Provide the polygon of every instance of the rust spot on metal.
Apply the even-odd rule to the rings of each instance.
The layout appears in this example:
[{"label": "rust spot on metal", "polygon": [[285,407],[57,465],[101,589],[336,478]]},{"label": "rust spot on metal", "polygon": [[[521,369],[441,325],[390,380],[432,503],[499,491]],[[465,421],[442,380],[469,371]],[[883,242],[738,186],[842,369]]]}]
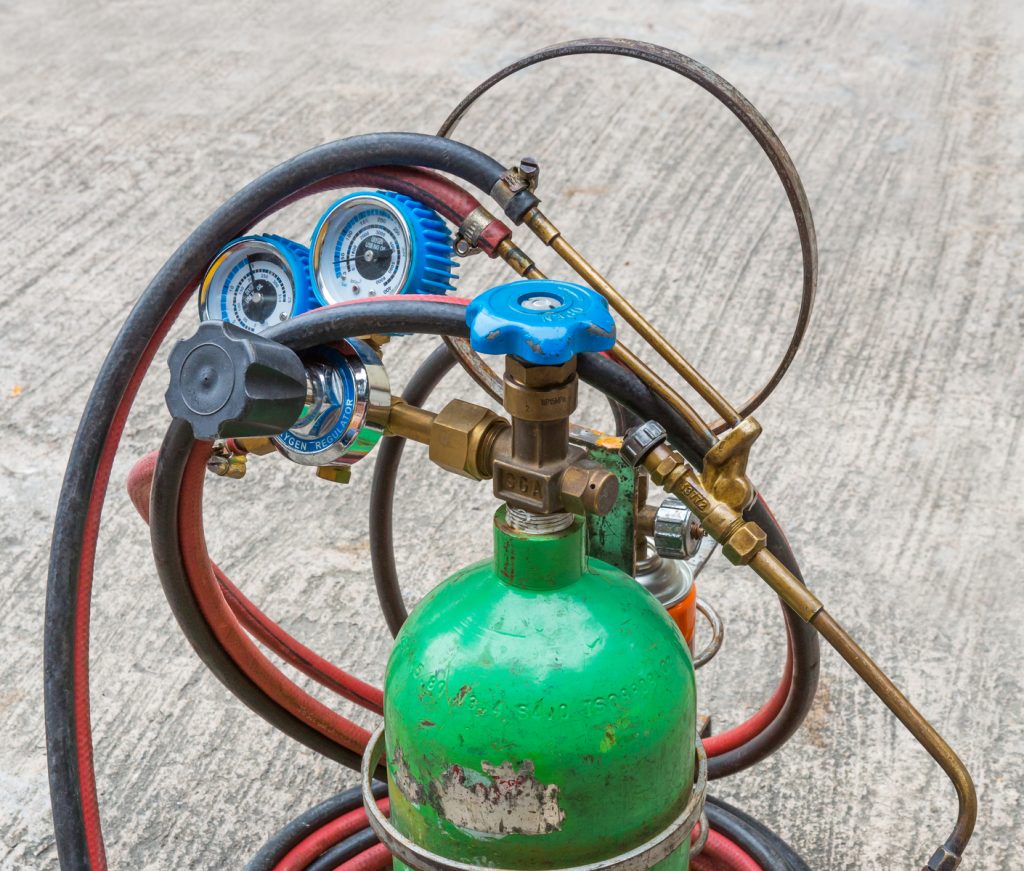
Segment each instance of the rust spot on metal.
[{"label": "rust spot on metal", "polygon": [[610,723],[606,726],[604,736],[600,744],[600,749],[602,753],[606,753],[614,747],[617,741],[616,734],[616,729],[615,725]]}]

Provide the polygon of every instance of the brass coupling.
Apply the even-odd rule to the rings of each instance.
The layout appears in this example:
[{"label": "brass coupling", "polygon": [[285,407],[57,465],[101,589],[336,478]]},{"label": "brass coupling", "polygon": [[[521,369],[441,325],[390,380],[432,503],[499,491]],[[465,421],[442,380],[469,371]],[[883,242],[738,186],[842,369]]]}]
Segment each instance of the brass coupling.
[{"label": "brass coupling", "polygon": [[510,423],[489,409],[457,399],[450,402],[437,414],[397,399],[393,399],[385,430],[386,435],[402,437],[428,445],[430,460],[450,472],[476,480],[483,480],[491,477],[494,456],[500,443],[510,440]]},{"label": "brass coupling", "polygon": [[223,442],[218,442],[214,446],[207,461],[207,470],[218,476],[239,480],[245,476],[247,468],[246,452],[234,452]]},{"label": "brass coupling", "polygon": [[[513,433],[510,422],[489,409],[461,400],[452,400],[437,414],[394,398],[385,431],[388,435],[402,437],[428,445],[430,460],[445,470],[476,480],[486,480],[498,475],[494,488],[509,491],[509,502],[523,501],[528,509],[536,510],[549,500],[563,510],[578,514],[606,514],[613,506],[618,490],[618,482],[615,476],[596,463],[587,460],[583,451],[572,451],[568,462],[562,462],[545,469],[533,470],[545,481],[543,489],[537,477],[518,475],[518,466],[507,467],[501,460],[511,455]],[[541,488],[550,496],[539,496]]]}]

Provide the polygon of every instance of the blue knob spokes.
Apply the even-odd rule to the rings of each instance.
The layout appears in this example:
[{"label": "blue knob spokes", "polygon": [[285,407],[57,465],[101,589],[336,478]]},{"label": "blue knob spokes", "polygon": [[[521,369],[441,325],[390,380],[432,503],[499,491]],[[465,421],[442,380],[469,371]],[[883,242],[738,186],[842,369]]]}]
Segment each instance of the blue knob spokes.
[{"label": "blue knob spokes", "polygon": [[479,353],[510,355],[533,365],[561,365],[579,353],[606,351],[614,345],[615,325],[605,299],[590,288],[559,280],[541,279],[516,281],[492,288],[473,299],[466,311],[471,347]]}]

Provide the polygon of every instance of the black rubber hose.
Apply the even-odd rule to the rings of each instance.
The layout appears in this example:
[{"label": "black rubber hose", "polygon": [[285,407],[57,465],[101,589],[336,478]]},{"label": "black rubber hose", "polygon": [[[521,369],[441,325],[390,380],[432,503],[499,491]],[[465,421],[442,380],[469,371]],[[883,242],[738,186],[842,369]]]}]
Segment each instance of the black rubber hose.
[{"label": "black rubber hose", "polygon": [[[385,301],[315,311],[270,329],[264,335],[300,350],[364,332],[381,332],[384,328],[439,335],[468,336],[462,312],[452,304],[429,301],[403,304],[399,313]],[[800,726],[815,698],[819,674],[820,648],[817,632],[784,605],[783,614],[793,651],[793,680],[790,693],[776,718],[759,734],[740,747],[709,759],[708,779],[721,778],[744,770],[778,750]],[[376,586],[383,613],[393,635],[397,633],[407,616],[394,561],[392,508],[402,450],[387,448],[387,439],[377,460],[371,492],[370,546]],[[699,467],[709,444],[630,372],[599,354],[581,354],[578,363],[581,378],[624,406],[632,414],[663,422],[674,446]],[[778,524],[760,499],[744,515],[759,524],[768,535],[768,549],[802,580],[798,564]],[[423,365],[427,371],[415,374],[418,402],[424,401],[443,374],[440,369],[442,357],[431,356]]]},{"label": "black rubber hose", "polygon": [[[49,779],[57,847],[62,866],[76,869],[89,867],[77,745],[76,697],[86,689],[75,686],[75,629],[79,603],[78,580],[87,515],[106,439],[124,395],[154,336],[183,294],[196,285],[214,254],[284,202],[334,175],[377,166],[422,166],[454,174],[488,194],[505,170],[497,161],[466,145],[442,138],[412,133],[383,133],[348,138],[316,147],[273,168],[230,198],[197,228],[162,267],[133,308],[114,341],[88,398],[70,455],[57,508],[51,547],[44,634],[44,691]],[[511,200],[505,212],[516,222],[537,199],[526,190]]]},{"label": "black rubber hose", "polygon": [[354,834],[330,848],[314,861],[306,866],[305,871],[334,871],[341,865],[379,843],[376,833],[369,827]]},{"label": "black rubber hose", "polygon": [[276,728],[308,747],[354,770],[359,770],[361,760],[359,754],[341,746],[308,725],[272,699],[242,671],[219,641],[207,622],[192,592],[182,560],[178,532],[178,503],[184,468],[195,442],[188,424],[180,419],[171,422],[161,448],[155,470],[151,494],[151,542],[157,569],[166,598],[183,633],[203,662],[226,687],[248,707]]},{"label": "black rubber hose", "polygon": [[[469,337],[463,305],[430,300],[406,301],[396,306],[385,300],[374,300],[351,306],[337,306],[318,309],[267,329],[261,335],[299,351],[360,334],[386,331],[444,336]],[[665,426],[671,443],[691,462],[699,465],[712,443],[705,435],[695,432],[683,418],[663,400],[651,391],[635,374],[600,354],[588,353],[578,356],[578,374],[583,381],[624,406],[630,412],[643,419],[656,419]]]},{"label": "black rubber hose", "polygon": [[811,871],[803,859],[779,836],[761,822],[722,800],[709,795],[705,804],[705,810],[711,828],[726,836],[740,847],[766,871]]},{"label": "black rubber hose", "polygon": [[[394,551],[394,524],[393,509],[398,470],[407,439],[398,437],[384,438],[378,448],[371,488],[369,504],[369,525],[370,555],[377,592],[385,620],[392,634],[396,635],[407,617],[407,613],[398,579]],[[402,400],[421,407],[432,391],[457,362],[448,345],[442,343],[424,361],[409,380],[402,394]]]},{"label": "black rubber hose", "polygon": [[695,431],[682,416],[646,386],[634,373],[600,354],[583,354],[578,357],[578,372],[581,379],[619,403],[629,413],[643,420],[656,420],[663,425],[667,432],[669,441],[688,461],[699,469],[703,464],[703,457],[715,442],[706,434]]},{"label": "black rubber hose", "polygon": [[[791,644],[793,663],[793,674],[790,692],[778,714],[764,730],[739,747],[708,759],[708,779],[715,779],[731,775],[748,768],[772,754],[788,740],[803,722],[814,700],[818,683],[820,667],[820,646],[817,630],[783,604],[782,610]],[[755,522],[767,533],[767,549],[775,556],[799,579],[803,580],[797,561],[779,525],[762,499],[758,498],[744,514],[745,518]]]},{"label": "black rubber hose", "polygon": [[[363,806],[361,788],[354,785],[301,814],[272,836],[245,866],[244,871],[272,871],[281,860],[296,846],[309,835],[341,816]],[[376,780],[373,785],[373,794],[378,799],[387,796],[387,784]]]},{"label": "black rubber hose", "polygon": [[[260,716],[305,745],[357,771],[361,762],[357,753],[340,746],[299,720],[264,693],[239,669],[211,631],[195,601],[181,560],[178,533],[178,501],[183,470],[193,444],[191,431],[185,421],[172,422],[157,462],[152,494],[151,525],[152,546],[162,585],[181,629],[203,661],[233,694]],[[371,332],[403,332],[442,335],[467,335],[462,305],[426,300],[395,305],[386,300],[314,311],[268,330],[264,335],[298,350]],[[593,375],[620,368],[609,360],[597,355],[586,369]],[[402,598],[395,578],[396,610]],[[653,410],[640,405],[645,413]]]}]

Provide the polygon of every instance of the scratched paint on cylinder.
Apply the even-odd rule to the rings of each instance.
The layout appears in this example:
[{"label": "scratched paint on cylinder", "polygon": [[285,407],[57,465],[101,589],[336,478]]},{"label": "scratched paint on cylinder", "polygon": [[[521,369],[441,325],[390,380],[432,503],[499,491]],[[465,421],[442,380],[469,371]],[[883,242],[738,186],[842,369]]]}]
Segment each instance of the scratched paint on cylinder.
[{"label": "scratched paint on cylinder", "polygon": [[[582,519],[560,534],[526,536],[506,526],[502,508],[495,519],[495,557],[462,570],[437,587],[415,609],[396,640],[386,679],[385,714],[393,824],[414,842],[450,859],[479,865],[531,869],[555,868],[604,860],[640,845],[664,829],[681,812],[693,783],[694,688],[692,665],[682,637],[664,610],[625,573],[585,554],[586,532]],[[655,866],[660,871],[683,871],[688,867],[686,844]]]}]

